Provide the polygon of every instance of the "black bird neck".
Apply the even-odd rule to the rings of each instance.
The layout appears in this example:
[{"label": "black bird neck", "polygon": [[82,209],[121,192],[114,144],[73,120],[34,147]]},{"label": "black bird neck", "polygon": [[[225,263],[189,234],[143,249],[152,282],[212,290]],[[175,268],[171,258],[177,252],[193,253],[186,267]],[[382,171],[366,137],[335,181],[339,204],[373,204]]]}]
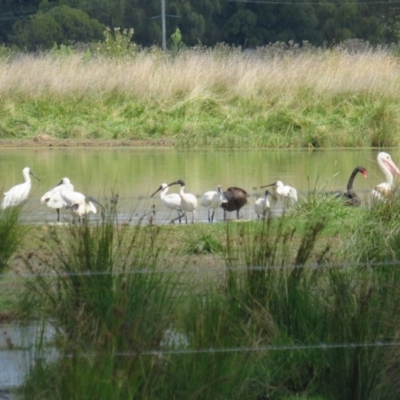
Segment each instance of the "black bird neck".
[{"label": "black bird neck", "polygon": [[349,179],[347,186],[347,191],[349,192],[353,190],[353,184],[355,177],[360,170],[357,168],[355,169],[354,169]]}]

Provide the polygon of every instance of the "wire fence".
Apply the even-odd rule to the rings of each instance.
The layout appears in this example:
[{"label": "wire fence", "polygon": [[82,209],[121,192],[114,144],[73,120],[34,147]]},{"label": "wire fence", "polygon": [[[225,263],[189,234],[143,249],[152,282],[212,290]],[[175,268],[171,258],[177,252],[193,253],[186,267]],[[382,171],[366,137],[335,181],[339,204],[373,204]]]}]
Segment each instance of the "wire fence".
[{"label": "wire fence", "polygon": [[[173,345],[161,346],[161,349],[155,349],[143,351],[117,352],[110,354],[114,357],[158,356],[158,357],[200,354],[237,353],[246,353],[280,351],[296,351],[319,350],[348,349],[382,347],[396,347],[400,346],[400,341],[395,340],[391,341],[383,340],[360,342],[326,343],[282,345],[250,346],[227,347],[217,348],[213,347],[203,348],[189,348],[189,340],[183,333],[175,332],[174,334],[180,343],[180,345]],[[35,273],[20,273],[15,275],[14,278],[28,279],[43,278],[64,278],[80,276],[85,277],[110,275],[117,276],[124,275],[147,274],[154,274],[211,273],[258,271],[279,270],[292,270],[296,268],[318,269],[329,268],[367,268],[396,267],[400,266],[400,261],[392,261],[388,262],[348,263],[302,265],[296,266],[292,265],[270,266],[240,266],[236,267],[224,266],[204,269],[200,266],[196,267],[171,268],[159,269],[146,269],[111,271],[91,271]],[[83,352],[78,357],[85,357],[94,358],[100,355],[94,352],[91,353]],[[76,357],[76,354],[60,354],[59,357]],[[45,354],[39,355],[34,358],[48,358]],[[0,279],[7,274],[0,274]],[[21,350],[21,347],[17,347],[16,350]]]},{"label": "wire fence", "polygon": [[[208,267],[203,269],[202,266],[191,267],[171,268],[138,269],[126,270],[89,271],[55,272],[21,273],[16,273],[14,277],[23,279],[46,278],[63,278],[79,276],[98,276],[111,275],[115,276],[124,275],[168,274],[195,273],[201,273],[208,274],[212,272],[220,273],[227,272],[268,271],[273,270],[314,269],[343,268],[341,269],[361,268],[400,267],[400,261],[387,261],[385,262],[354,262],[344,263],[324,264],[312,263],[314,264],[291,265],[267,266],[214,266],[211,271]],[[0,273],[0,279],[5,276],[10,277],[10,273]]]}]

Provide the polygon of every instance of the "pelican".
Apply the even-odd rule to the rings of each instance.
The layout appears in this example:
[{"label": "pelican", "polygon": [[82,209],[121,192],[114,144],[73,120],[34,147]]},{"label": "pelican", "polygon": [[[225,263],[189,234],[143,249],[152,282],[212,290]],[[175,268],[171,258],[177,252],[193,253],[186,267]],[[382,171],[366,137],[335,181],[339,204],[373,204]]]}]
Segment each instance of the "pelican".
[{"label": "pelican", "polygon": [[[178,212],[179,223],[181,223],[181,219],[184,215],[181,208],[181,197],[179,194],[175,193],[169,194],[167,196],[168,188],[168,184],[163,182],[160,186],[150,197],[153,197],[157,192],[161,191],[160,194],[160,198],[163,205],[170,209],[175,210]],[[172,223],[175,219],[171,221]]]},{"label": "pelican", "polygon": [[367,177],[367,171],[364,167],[358,166],[353,171],[349,178],[347,186],[347,190],[345,193],[341,193],[335,196],[335,198],[340,198],[344,200],[344,205],[349,206],[360,206],[361,204],[361,200],[359,196],[354,192],[353,188],[353,184],[355,177],[357,173],[361,173],[366,179]]},{"label": "pelican", "polygon": [[60,193],[62,199],[65,205],[65,208],[69,209],[79,216],[79,222],[82,222],[83,216],[88,214],[91,212],[95,214],[97,213],[97,209],[93,203],[99,204],[101,206],[98,202],[91,197],[88,197],[81,193],[76,191],[72,190],[70,186],[64,184],[61,188]]},{"label": "pelican", "polygon": [[[194,223],[194,219],[195,209],[197,208],[198,202],[197,204],[197,199],[195,195],[189,193],[185,193],[185,183],[182,179],[177,181],[169,184],[168,187],[177,184],[181,185],[180,191],[179,194],[181,198],[181,209],[185,218],[186,223],[188,222],[187,217],[187,212],[193,213],[192,214],[192,223]],[[179,217],[175,219],[180,219],[180,217]]]},{"label": "pelican", "polygon": [[392,192],[393,174],[400,176],[400,170],[392,160],[390,155],[384,152],[380,152],[377,157],[377,161],[379,166],[381,170],[384,174],[386,179],[386,182],[381,183],[375,187],[376,188],[371,192],[373,200],[382,200]]},{"label": "pelican", "polygon": [[[217,191],[209,191],[205,192],[200,201],[200,204],[204,207],[208,209],[208,220],[211,224],[213,221],[215,211],[222,203],[226,203],[228,201],[227,200],[224,195],[223,192],[221,185],[217,185]],[[211,217],[210,216],[210,209],[214,210],[213,211]]]},{"label": "pelican", "polygon": [[4,193],[4,197],[0,208],[4,209],[11,206],[16,206],[20,204],[27,199],[31,188],[31,180],[30,175],[34,176],[39,182],[41,180],[32,172],[30,168],[26,167],[22,171],[25,181],[25,182],[17,185],[13,187],[8,191]]},{"label": "pelican", "polygon": [[61,196],[61,190],[64,185],[68,187],[68,190],[74,191],[74,187],[71,183],[69,179],[65,177],[60,182],[60,183],[51,189],[41,197],[41,203],[46,205],[50,208],[56,209],[57,213],[57,222],[61,221],[60,220],[60,209],[64,207],[65,205],[63,198]]},{"label": "pelican", "polygon": [[273,186],[274,188],[274,192],[281,200],[285,206],[293,205],[298,200],[297,191],[296,189],[290,186],[286,185],[284,185],[282,181],[277,181],[273,183],[259,188],[263,188]]},{"label": "pelican", "polygon": [[254,205],[254,209],[258,217],[258,219],[265,218],[266,214],[270,209],[270,203],[268,197],[271,193],[267,190],[266,190],[263,197],[258,198],[255,202]]},{"label": "pelican", "polygon": [[223,193],[228,202],[224,202],[220,205],[224,210],[224,220],[226,220],[226,212],[237,211],[237,219],[239,219],[239,212],[242,207],[247,203],[247,199],[248,195],[245,190],[238,187],[230,187]]}]

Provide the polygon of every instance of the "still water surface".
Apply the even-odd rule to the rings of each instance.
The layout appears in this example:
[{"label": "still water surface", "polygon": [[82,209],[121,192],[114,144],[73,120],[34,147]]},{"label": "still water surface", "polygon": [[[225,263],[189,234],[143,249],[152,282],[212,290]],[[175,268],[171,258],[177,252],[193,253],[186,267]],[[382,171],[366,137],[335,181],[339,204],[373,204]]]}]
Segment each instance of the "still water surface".
[{"label": "still water surface", "polygon": [[[22,169],[27,165],[41,179],[41,183],[34,179],[29,200],[22,215],[25,221],[35,223],[51,222],[56,220],[56,212],[40,204],[40,197],[64,177],[70,178],[76,190],[92,196],[105,204],[113,192],[119,194],[119,204],[118,208],[121,220],[138,219],[149,211],[152,205],[156,206],[155,223],[164,223],[176,215],[167,211],[160,203],[158,193],[154,200],[149,197],[163,182],[169,183],[179,179],[186,181],[186,191],[194,194],[200,198],[205,191],[212,190],[220,183],[225,190],[230,186],[238,186],[247,190],[250,195],[249,204],[243,210],[242,214],[245,219],[256,218],[252,205],[256,198],[264,192],[258,187],[280,180],[298,189],[300,197],[315,188],[319,190],[345,190],[350,173],[358,164],[368,169],[368,180],[360,175],[356,177],[354,188],[356,192],[367,198],[370,190],[385,179],[376,162],[377,149],[341,149],[312,151],[304,150],[275,150],[271,149],[253,150],[189,150],[162,148],[9,148],[0,150],[0,190],[4,192],[15,184],[23,182]],[[199,206],[195,221],[207,222],[207,211]],[[388,150],[396,164],[400,165],[400,149]],[[170,187],[170,192],[179,192],[179,186]],[[222,220],[224,213],[220,210],[216,219]],[[69,218],[69,213],[64,210],[62,214],[63,218]],[[93,221],[100,217],[90,216]],[[234,212],[229,217],[234,218]]]}]

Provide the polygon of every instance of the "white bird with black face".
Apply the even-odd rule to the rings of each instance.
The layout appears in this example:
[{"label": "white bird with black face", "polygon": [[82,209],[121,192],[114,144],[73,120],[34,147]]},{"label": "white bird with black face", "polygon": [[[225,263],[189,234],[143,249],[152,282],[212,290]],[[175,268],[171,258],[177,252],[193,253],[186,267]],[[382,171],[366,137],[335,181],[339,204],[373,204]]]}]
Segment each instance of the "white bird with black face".
[{"label": "white bird with black face", "polygon": [[4,193],[4,197],[1,204],[1,208],[4,209],[8,207],[15,206],[19,205],[27,199],[31,188],[31,180],[30,175],[34,176],[39,182],[41,180],[32,172],[30,168],[26,167],[22,171],[25,181],[24,183],[17,185],[13,187],[8,191]]},{"label": "white bird with black face", "polygon": [[392,160],[390,155],[384,152],[380,152],[377,157],[378,164],[381,170],[385,174],[386,181],[377,185],[371,193],[373,200],[381,200],[391,194],[393,189],[393,174],[400,176],[400,170]]},{"label": "white bird with black face", "polygon": [[268,198],[270,194],[271,193],[267,190],[266,190],[263,197],[258,198],[255,202],[254,207],[254,209],[258,217],[258,219],[264,219],[267,213],[270,209],[270,203]]},{"label": "white bird with black face", "polygon": [[285,185],[280,181],[278,181],[274,182],[274,183],[260,187],[263,188],[273,186],[273,190],[275,195],[279,197],[286,208],[287,207],[293,205],[294,203],[298,201],[298,199],[297,190],[291,186]]},{"label": "white bird with black face", "polygon": [[181,198],[181,209],[185,217],[186,224],[188,222],[187,217],[187,212],[190,212],[192,215],[192,223],[194,223],[195,209],[196,209],[198,204],[197,199],[195,195],[189,193],[185,193],[185,183],[182,179],[177,181],[169,184],[168,187],[177,184],[181,185],[180,191],[179,194]]},{"label": "white bird with black face", "polygon": [[[205,192],[200,201],[200,204],[204,207],[208,209],[208,221],[212,224],[215,212],[215,211],[222,203],[226,203],[228,201],[227,200],[224,195],[223,192],[221,185],[217,185],[217,191],[209,191]],[[210,216],[210,209],[214,210],[213,211],[211,217]]]},{"label": "white bird with black face", "polygon": [[[160,186],[150,197],[153,197],[156,193],[160,191],[160,198],[163,205],[172,210],[177,210],[178,214],[179,221],[181,224],[181,219],[184,215],[184,214],[181,209],[181,199],[180,195],[176,193],[168,194],[167,195],[168,189],[168,184],[163,182]],[[172,223],[175,219],[171,221]]]},{"label": "white bird with black face", "polygon": [[74,187],[71,183],[69,179],[65,177],[60,182],[60,183],[51,189],[41,197],[41,203],[46,205],[50,208],[56,209],[57,213],[57,222],[61,221],[60,220],[60,209],[64,207],[65,205],[63,198],[61,196],[61,191],[64,185],[71,191],[74,191]]},{"label": "white bird with black face", "polygon": [[78,215],[80,223],[82,221],[83,217],[91,212],[95,214],[97,213],[97,209],[93,203],[100,205],[102,207],[100,203],[99,203],[91,197],[85,195],[79,192],[71,190],[70,186],[66,185],[62,185],[60,192],[60,194],[66,208],[69,209]]}]

